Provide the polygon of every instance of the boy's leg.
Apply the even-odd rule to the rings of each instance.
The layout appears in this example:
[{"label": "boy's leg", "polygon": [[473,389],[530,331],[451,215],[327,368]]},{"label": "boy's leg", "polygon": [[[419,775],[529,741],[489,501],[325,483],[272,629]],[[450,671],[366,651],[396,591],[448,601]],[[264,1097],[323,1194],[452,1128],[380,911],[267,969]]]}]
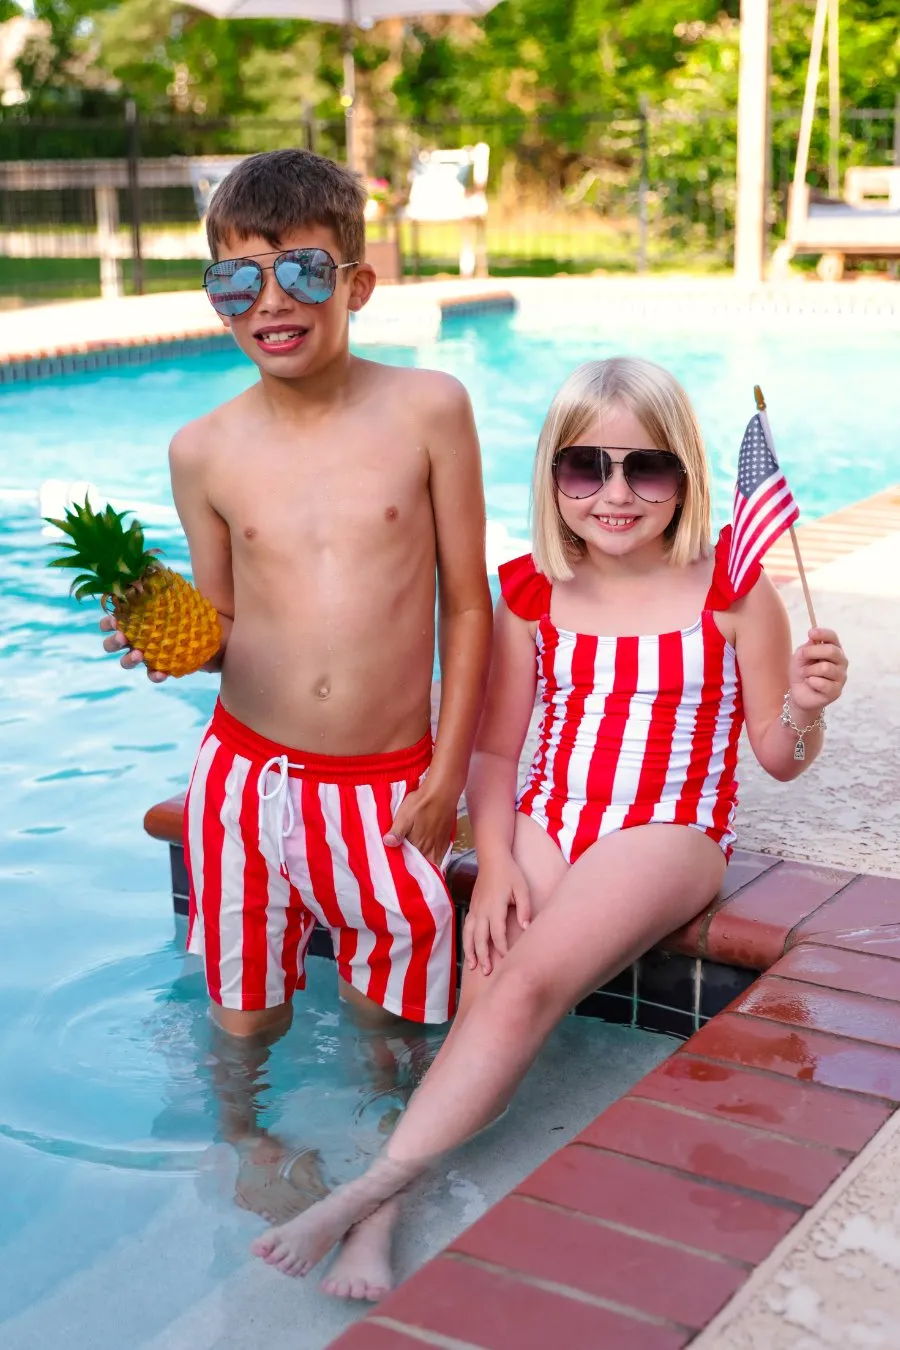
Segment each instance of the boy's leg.
[{"label": "boy's leg", "polygon": [[292,991],[304,982],[304,956],[315,922],[260,837],[258,823],[258,766],[215,736],[215,720],[200,749],[185,807],[185,846],[191,893],[188,950],[203,956],[212,1013],[211,1078],[220,1107],[221,1135],[237,1149],[241,1160],[236,1188],[237,1203],[264,1216],[292,1216],[326,1193],[315,1154],[303,1149],[291,1155],[286,1145],[258,1125],[259,1099],[267,1084],[265,1074],[272,1046],[290,1026]]},{"label": "boy's leg", "polygon": [[724,874],[724,856],[712,839],[687,827],[649,824],[606,836],[590,848],[566,873],[551,900],[493,974],[485,991],[473,1004],[452,1047],[416,1093],[384,1153],[361,1179],[339,1188],[328,1199],[291,1222],[263,1236],[253,1249],[286,1274],[302,1275],[323,1258],[340,1237],[426,1170],[435,1160],[482,1129],[507,1102],[552,1028],[580,997],[614,975],[669,932],[688,920],[715,895]]}]

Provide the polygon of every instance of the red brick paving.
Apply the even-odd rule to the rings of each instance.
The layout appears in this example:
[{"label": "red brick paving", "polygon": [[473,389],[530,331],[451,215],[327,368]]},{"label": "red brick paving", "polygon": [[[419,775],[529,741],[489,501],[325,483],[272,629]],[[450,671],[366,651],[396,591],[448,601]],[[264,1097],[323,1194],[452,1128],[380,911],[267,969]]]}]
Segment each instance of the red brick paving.
[{"label": "red brick paving", "polygon": [[856,1154],[892,1114],[888,1103],[863,1100],[844,1092],[700,1058],[680,1050],[633,1087],[631,1096],[663,1102],[807,1142],[817,1143]]},{"label": "red brick paving", "polygon": [[752,1126],[681,1112],[629,1094],[607,1108],[575,1141],[667,1166],[672,1169],[808,1206],[814,1203],[845,1167],[850,1155],[821,1147],[775,1137]]}]

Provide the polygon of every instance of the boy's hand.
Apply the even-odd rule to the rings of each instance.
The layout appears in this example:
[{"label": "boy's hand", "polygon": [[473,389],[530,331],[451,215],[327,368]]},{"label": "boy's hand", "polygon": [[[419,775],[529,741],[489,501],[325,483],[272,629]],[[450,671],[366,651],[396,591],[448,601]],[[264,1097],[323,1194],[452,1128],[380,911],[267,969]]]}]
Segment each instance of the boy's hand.
[{"label": "boy's hand", "polygon": [[[105,614],[101,620],[99,626],[102,631],[111,634],[103,640],[104,650],[108,652],[121,652],[120,665],[125,669],[134,669],[145,661],[141,652],[128,646],[127,640],[122,632],[118,628],[114,615]],[[155,683],[161,683],[169,677],[165,674],[148,668],[146,672],[149,679]]]},{"label": "boy's hand", "polygon": [[531,903],[529,889],[523,873],[510,856],[500,867],[484,868],[479,870],[463,929],[463,944],[465,960],[470,970],[480,966],[484,975],[489,975],[493,967],[492,950],[504,958],[508,952],[508,910],[514,907],[519,925],[523,930],[528,926],[531,916]]},{"label": "boy's hand", "polygon": [[428,789],[428,781],[405,796],[394,818],[390,830],[382,837],[388,847],[399,847],[405,838],[421,853],[438,867],[442,866],[455,834],[458,798]]},{"label": "boy's hand", "polygon": [[848,663],[836,633],[832,630],[821,628],[811,628],[808,635],[809,641],[798,648],[792,655],[790,665],[790,688],[792,704],[797,711],[815,716],[840,696],[847,678]]}]

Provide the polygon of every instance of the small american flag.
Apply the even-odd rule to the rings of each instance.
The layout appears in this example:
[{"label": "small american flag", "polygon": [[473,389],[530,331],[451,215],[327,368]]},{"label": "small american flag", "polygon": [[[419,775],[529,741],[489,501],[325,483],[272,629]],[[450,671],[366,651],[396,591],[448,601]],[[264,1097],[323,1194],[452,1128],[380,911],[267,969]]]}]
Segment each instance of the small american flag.
[{"label": "small american flag", "polygon": [[741,587],[750,570],[782,533],[798,519],[799,511],[773,452],[763,414],[757,413],[748,424],[739,452],[738,474],[734,500],[732,536],[728,564],[729,577],[736,596],[741,595]]}]

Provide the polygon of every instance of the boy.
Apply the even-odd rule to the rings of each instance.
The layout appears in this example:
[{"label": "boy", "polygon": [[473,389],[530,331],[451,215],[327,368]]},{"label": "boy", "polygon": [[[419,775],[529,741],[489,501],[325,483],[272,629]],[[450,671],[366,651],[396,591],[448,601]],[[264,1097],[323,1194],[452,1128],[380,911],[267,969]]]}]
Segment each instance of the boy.
[{"label": "boy", "polygon": [[[484,508],[478,443],[469,399],[458,382],[444,374],[380,365],[349,354],[349,315],[365,306],[376,280],[364,257],[364,191],[354,174],[305,150],[254,155],[230,172],[212,199],[206,226],[213,264],[204,281],[209,297],[239,346],[261,372],[258,384],[176,433],[169,450],[173,495],[189,546],[195,584],[217,607],[223,626],[220,698],[195,766],[185,812],[186,853],[191,880],[190,950],[203,954],[214,1019],[227,1038],[248,1038],[249,1092],[265,1060],[264,1046],[288,1026],[293,990],[304,985],[304,953],[317,918],[331,929],[342,996],[368,1022],[443,1022],[452,1015],[455,996],[454,913],[441,870],[451,844],[488,663],[491,603],[484,562]],[[226,1065],[229,1138],[259,1138],[248,1096],[235,1090]],[[440,717],[433,753],[429,731],[437,573],[442,681]],[[291,1204],[271,1174],[261,1203],[243,1200],[273,1218]],[[281,1161],[265,1152],[253,1156],[257,1168]],[[103,646],[120,651],[126,640],[113,632]],[[126,668],[142,663],[140,651],[122,655]]]}]

